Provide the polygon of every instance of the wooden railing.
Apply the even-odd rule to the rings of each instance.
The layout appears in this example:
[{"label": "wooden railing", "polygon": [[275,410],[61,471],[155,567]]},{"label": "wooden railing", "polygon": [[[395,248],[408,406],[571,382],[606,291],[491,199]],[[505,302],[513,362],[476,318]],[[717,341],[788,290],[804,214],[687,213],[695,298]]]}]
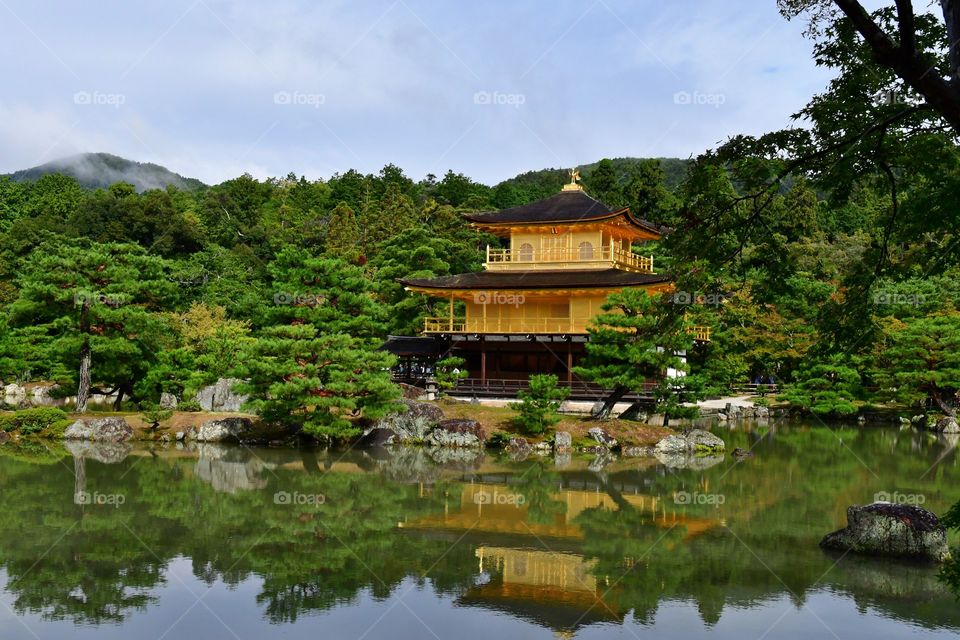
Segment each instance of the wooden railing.
[{"label": "wooden railing", "polygon": [[[527,318],[470,318],[430,317],[424,319],[424,333],[432,334],[461,333],[522,334],[586,334],[589,319],[561,317]],[[686,329],[696,341],[710,342],[711,327],[707,326],[691,326]]]},{"label": "wooden railing", "polygon": [[[481,397],[485,396],[498,397],[515,397],[519,391],[528,390],[530,381],[522,379],[491,379],[467,378],[458,381],[456,387],[448,392],[452,395],[465,395]],[[599,385],[581,380],[574,380],[568,383],[561,374],[556,385],[570,390],[570,399],[585,399],[600,400],[609,395],[609,391]],[[650,398],[652,389],[656,387],[656,382],[651,381],[644,383],[642,392],[632,392],[623,397],[623,401],[630,401],[643,398]]]},{"label": "wooden railing", "polygon": [[547,334],[586,333],[586,319],[571,319],[567,317],[517,318],[468,318],[433,317],[424,319],[424,333],[513,333],[517,334],[540,333]]},{"label": "wooden railing", "polygon": [[565,263],[586,263],[609,262],[618,267],[637,272],[653,273],[653,256],[642,256],[614,247],[606,246],[583,250],[575,248],[529,249],[491,249],[488,245],[486,265],[487,269],[495,270],[505,268],[530,268],[539,265],[550,265],[555,266]]}]

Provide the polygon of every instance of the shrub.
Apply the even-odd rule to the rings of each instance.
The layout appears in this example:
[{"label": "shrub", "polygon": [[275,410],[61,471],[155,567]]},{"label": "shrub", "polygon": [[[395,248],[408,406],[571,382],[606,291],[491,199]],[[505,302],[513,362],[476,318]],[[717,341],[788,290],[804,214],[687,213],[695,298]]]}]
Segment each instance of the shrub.
[{"label": "shrub", "polygon": [[202,411],[202,407],[198,401],[194,399],[186,399],[179,402],[177,408],[179,411],[190,412],[198,412]]},{"label": "shrub", "polygon": [[543,433],[547,428],[559,422],[560,418],[557,412],[560,406],[569,394],[569,390],[564,388],[557,388],[558,378],[554,375],[537,375],[530,377],[528,390],[518,393],[518,397],[522,402],[512,404],[511,408],[519,413],[514,419],[515,425],[527,434],[535,435]]},{"label": "shrub", "polygon": [[169,419],[173,416],[173,411],[168,409],[163,409],[156,405],[142,412],[142,416],[147,423],[149,424],[151,429],[158,429],[161,423]]},{"label": "shrub", "polygon": [[45,429],[41,434],[44,437],[54,439],[62,439],[66,430],[74,421],[68,418],[67,419],[59,420],[55,422]]},{"label": "shrub", "polygon": [[0,415],[0,431],[9,432],[16,430],[16,424],[15,415],[11,414],[6,414],[4,415]]},{"label": "shrub", "polygon": [[6,416],[2,428],[6,431],[19,430],[21,434],[27,435],[39,432],[60,421],[67,419],[67,414],[59,408],[51,407],[41,407],[16,411],[12,416]]}]

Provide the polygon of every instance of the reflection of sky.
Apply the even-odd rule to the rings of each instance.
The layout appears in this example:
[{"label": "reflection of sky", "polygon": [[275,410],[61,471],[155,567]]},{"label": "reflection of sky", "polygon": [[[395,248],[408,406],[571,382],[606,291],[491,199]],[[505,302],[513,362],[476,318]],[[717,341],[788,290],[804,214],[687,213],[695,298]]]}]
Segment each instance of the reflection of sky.
[{"label": "reflection of sky", "polygon": [[248,171],[259,177],[297,172],[316,179],[352,167],[371,172],[392,161],[416,178],[454,168],[489,184],[526,170],[591,162],[605,156],[691,156],[736,133],[756,134],[787,126],[789,116],[826,85],[829,74],[811,63],[811,43],[802,38],[803,21],[787,22],[778,14],[774,0],[741,0],[733,11],[728,0],[552,2],[439,2],[435,0],[356,2],[173,0],[157,4],[8,0],[0,8],[4,28],[0,48],[5,90],[0,103],[0,174],[78,152],[102,151],[166,165],[182,174],[216,182]]},{"label": "reflection of sky", "polygon": [[[421,589],[410,579],[403,581],[388,598],[378,601],[363,591],[350,603],[326,612],[301,616],[297,624],[271,625],[263,617],[261,608],[252,606],[262,580],[250,577],[232,591],[218,581],[212,588],[193,578],[188,558],[172,562],[166,586],[157,590],[160,602],[145,613],[133,613],[123,626],[75,627],[69,622],[41,623],[35,615],[22,618],[44,640],[76,639],[119,640],[160,638],[218,640],[277,638],[315,640],[319,637],[351,639],[396,640],[431,638],[470,640],[474,638],[553,638],[553,631],[488,609],[454,606],[454,597],[436,595],[429,583]],[[923,629],[882,617],[869,607],[861,614],[852,598],[821,590],[808,593],[804,606],[799,607],[786,596],[767,599],[749,608],[726,606],[717,624],[705,626],[694,603],[673,601],[661,602],[651,624],[639,625],[628,615],[624,624],[605,623],[579,628],[575,637],[582,639],[651,637],[640,635],[654,633],[659,638],[834,638],[834,634],[844,640],[894,638],[956,638],[955,631]],[[8,608],[0,606],[0,629],[5,640],[36,640],[26,628],[11,618]],[[10,606],[10,593],[2,593],[0,601]],[[192,593],[204,597],[199,605]]]}]

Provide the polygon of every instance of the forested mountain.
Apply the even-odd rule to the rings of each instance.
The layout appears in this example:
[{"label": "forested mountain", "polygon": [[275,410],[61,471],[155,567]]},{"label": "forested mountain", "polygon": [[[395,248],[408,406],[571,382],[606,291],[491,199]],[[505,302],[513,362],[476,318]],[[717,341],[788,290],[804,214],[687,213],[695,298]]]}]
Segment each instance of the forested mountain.
[{"label": "forested mountain", "polygon": [[84,153],[59,159],[34,167],[17,171],[8,175],[15,181],[32,181],[49,174],[63,174],[74,178],[82,187],[90,189],[106,188],[113,184],[120,182],[131,184],[140,192],[152,189],[160,189],[171,186],[186,190],[196,189],[205,185],[199,180],[182,176],[156,164],[137,162],[106,153]]}]

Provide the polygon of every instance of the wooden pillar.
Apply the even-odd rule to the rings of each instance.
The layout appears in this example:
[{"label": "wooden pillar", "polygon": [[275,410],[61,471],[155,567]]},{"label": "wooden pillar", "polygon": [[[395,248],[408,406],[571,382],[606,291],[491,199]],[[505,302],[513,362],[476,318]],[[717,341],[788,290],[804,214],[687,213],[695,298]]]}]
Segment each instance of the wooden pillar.
[{"label": "wooden pillar", "polygon": [[485,339],[482,335],[480,338],[481,362],[481,383],[485,385],[487,376],[486,374],[487,368],[487,355],[485,346]]},{"label": "wooden pillar", "polygon": [[451,332],[453,331],[454,313],[454,299],[452,295],[449,300],[449,331]]},{"label": "wooden pillar", "polygon": [[572,339],[568,339],[567,344],[567,381],[568,385],[572,385],[573,374],[572,370],[573,366],[573,360]]}]

